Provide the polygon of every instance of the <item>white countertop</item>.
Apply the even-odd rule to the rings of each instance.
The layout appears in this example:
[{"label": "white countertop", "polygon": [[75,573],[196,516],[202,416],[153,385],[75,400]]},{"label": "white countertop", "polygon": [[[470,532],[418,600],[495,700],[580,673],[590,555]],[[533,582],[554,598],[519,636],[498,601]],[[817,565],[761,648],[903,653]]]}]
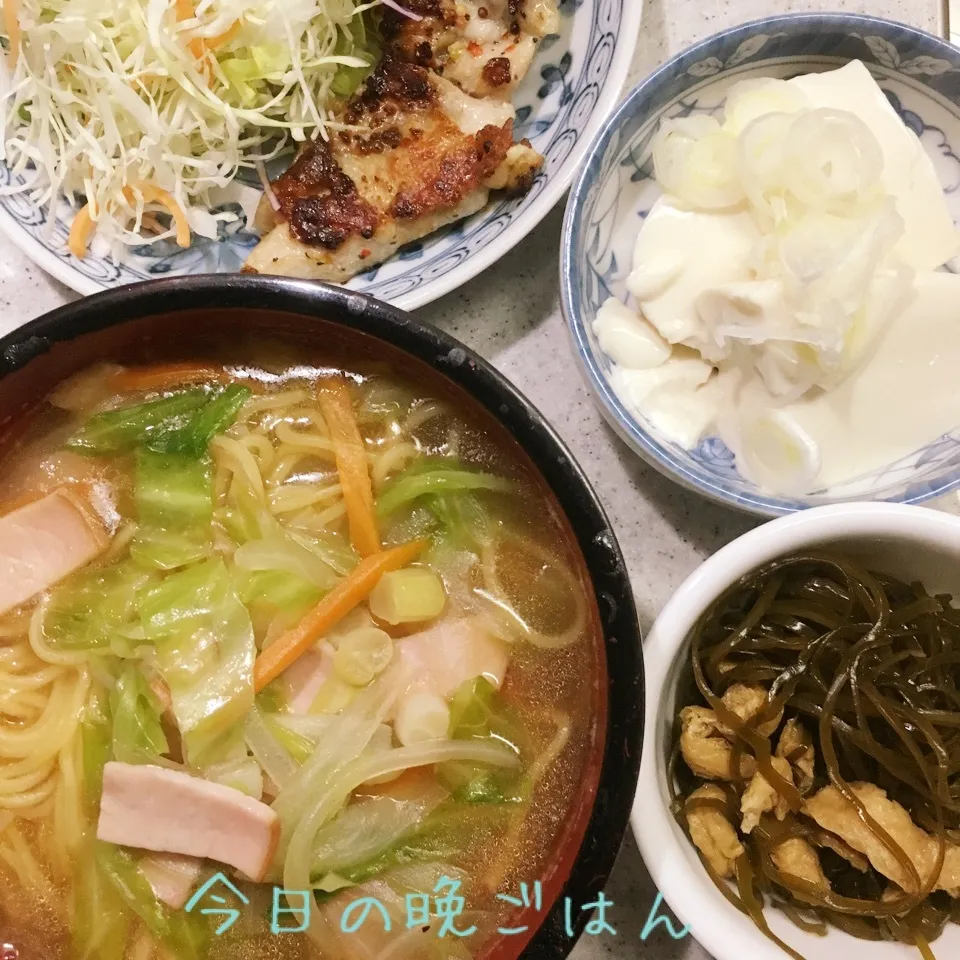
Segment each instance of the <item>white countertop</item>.
[{"label": "white countertop", "polygon": [[[645,465],[605,426],[573,362],[560,310],[557,275],[562,204],[506,258],[455,293],[420,311],[418,316],[450,332],[494,363],[546,414],[588,474],[611,517],[626,558],[644,631],[649,629],[656,612],[701,560],[754,524],[749,518],[709,503],[681,489]],[[634,82],[686,46],[724,28],[775,12],[841,9],[900,20],[939,33],[941,0],[720,0],[644,0],[644,19],[632,76]],[[583,938],[572,954],[572,960],[625,960],[636,957],[654,960],[704,960],[708,956],[689,936],[675,942],[661,925],[644,942],[640,937],[657,893],[628,834],[605,895],[614,902],[609,917],[618,934]],[[33,265],[10,244],[0,237],[0,334],[76,296]]]}]

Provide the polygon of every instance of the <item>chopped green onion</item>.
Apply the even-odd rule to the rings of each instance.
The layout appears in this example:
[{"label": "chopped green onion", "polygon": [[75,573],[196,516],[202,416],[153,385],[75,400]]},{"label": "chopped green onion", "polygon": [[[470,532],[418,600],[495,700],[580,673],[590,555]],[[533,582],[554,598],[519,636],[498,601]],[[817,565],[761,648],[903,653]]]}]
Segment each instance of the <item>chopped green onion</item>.
[{"label": "chopped green onion", "polygon": [[341,640],[333,658],[333,670],[339,678],[346,682],[359,687],[368,685],[390,664],[394,649],[393,641],[387,633],[375,627],[360,627],[345,635]]},{"label": "chopped green onion", "polygon": [[415,623],[433,619],[441,614],[446,604],[446,595],[441,577],[428,567],[410,567],[385,573],[369,595],[369,609],[376,618],[390,624]]}]

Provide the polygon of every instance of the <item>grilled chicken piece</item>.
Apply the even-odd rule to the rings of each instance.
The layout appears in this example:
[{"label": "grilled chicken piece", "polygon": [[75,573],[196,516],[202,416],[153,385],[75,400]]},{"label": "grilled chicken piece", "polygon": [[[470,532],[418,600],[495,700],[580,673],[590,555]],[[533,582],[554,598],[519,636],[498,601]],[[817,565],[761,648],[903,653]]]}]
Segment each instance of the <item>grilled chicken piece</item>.
[{"label": "grilled chicken piece", "polygon": [[474,96],[508,99],[530,69],[539,39],[559,30],[559,18],[556,0],[412,0],[404,5],[423,18],[415,21],[389,9],[384,9],[382,31],[385,39],[397,55],[410,62],[433,69]]},{"label": "grilled chicken piece", "polygon": [[513,107],[507,103],[472,98],[435,73],[387,54],[340,118],[351,129],[332,134],[329,143],[319,140],[308,145],[273,187],[281,208],[278,214],[262,202],[257,225],[271,231],[249,256],[244,270],[340,282],[391,257],[397,248],[484,207],[491,189],[527,189],[543,159],[525,143],[512,143]]}]

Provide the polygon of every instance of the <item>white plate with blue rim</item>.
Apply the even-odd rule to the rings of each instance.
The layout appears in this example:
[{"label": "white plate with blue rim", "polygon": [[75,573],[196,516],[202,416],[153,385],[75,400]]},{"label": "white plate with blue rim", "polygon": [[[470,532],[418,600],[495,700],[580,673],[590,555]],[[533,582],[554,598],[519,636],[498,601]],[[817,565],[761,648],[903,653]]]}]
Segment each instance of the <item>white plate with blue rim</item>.
[{"label": "white plate with blue rim", "polygon": [[[459,287],[504,255],[538,224],[566,192],[591,139],[618,100],[629,70],[640,27],[642,4],[637,0],[561,0],[561,33],[543,39],[531,71],[513,98],[516,109],[515,138],[527,137],[547,161],[527,195],[494,201],[475,215],[401,248],[389,261],[352,279],[347,287],[413,310]],[[48,211],[31,204],[25,194],[0,197],[0,230],[40,267],[82,295],[139,281],[185,275],[238,272],[259,238],[251,223],[260,195],[254,174],[244,183],[235,183],[212,212],[229,211],[237,216],[229,223],[221,222],[216,241],[194,235],[192,246],[183,250],[172,240],[134,248],[122,264],[92,249],[82,261],[72,256],[65,247],[74,211],[65,201],[58,207],[51,225]],[[0,187],[12,184],[11,170],[0,163]]]},{"label": "white plate with blue rim", "polygon": [[817,505],[863,500],[920,503],[960,488],[960,427],[896,462],[842,484],[794,500],[767,494],[738,473],[733,454],[718,436],[707,437],[689,451],[661,436],[647,420],[628,410],[610,384],[612,362],[599,347],[592,325],[600,306],[609,296],[629,302],[626,282],[641,221],[661,193],[652,175],[651,140],[661,119],[720,110],[729,85],[754,76],[786,77],[836,68],[856,58],[867,65],[905,124],[916,133],[933,160],[955,222],[960,223],[960,49],[930,34],[901,24],[866,16],[842,14],[797,14],[767,18],[724,31],[681,53],[641,83],[630,93],[594,140],[570,192],[561,251],[561,300],[576,354],[608,422],[643,459],[680,484],[711,499],[756,514],[770,517]]}]

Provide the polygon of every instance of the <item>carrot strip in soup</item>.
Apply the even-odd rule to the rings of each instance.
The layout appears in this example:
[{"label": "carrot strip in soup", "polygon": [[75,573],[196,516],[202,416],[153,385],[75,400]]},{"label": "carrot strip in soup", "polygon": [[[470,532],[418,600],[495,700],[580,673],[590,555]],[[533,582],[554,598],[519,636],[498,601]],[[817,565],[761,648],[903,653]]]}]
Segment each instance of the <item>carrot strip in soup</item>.
[{"label": "carrot strip in soup", "polygon": [[367,459],[359,429],[353,410],[349,389],[345,381],[339,377],[322,382],[317,396],[335,449],[337,467],[345,504],[352,543],[361,557],[368,557],[380,550],[380,540],[376,520],[374,500]]},{"label": "carrot strip in soup", "polygon": [[19,0],[3,0],[3,9],[5,25],[9,43],[9,50],[11,61],[11,67],[15,66],[17,61],[21,44],[21,29],[19,21]]},{"label": "carrot strip in soup", "polygon": [[175,388],[185,384],[205,382],[227,382],[230,378],[223,367],[212,365],[207,366],[193,363],[172,363],[153,366],[125,368],[110,376],[109,387],[119,393],[160,391]]},{"label": "carrot strip in soup", "polygon": [[296,626],[285,632],[259,654],[254,665],[254,687],[258,692],[278,676],[307,651],[327,632],[362,602],[379,582],[383,574],[407,566],[427,547],[427,541],[420,540],[378,552],[364,559],[325,596]]}]

